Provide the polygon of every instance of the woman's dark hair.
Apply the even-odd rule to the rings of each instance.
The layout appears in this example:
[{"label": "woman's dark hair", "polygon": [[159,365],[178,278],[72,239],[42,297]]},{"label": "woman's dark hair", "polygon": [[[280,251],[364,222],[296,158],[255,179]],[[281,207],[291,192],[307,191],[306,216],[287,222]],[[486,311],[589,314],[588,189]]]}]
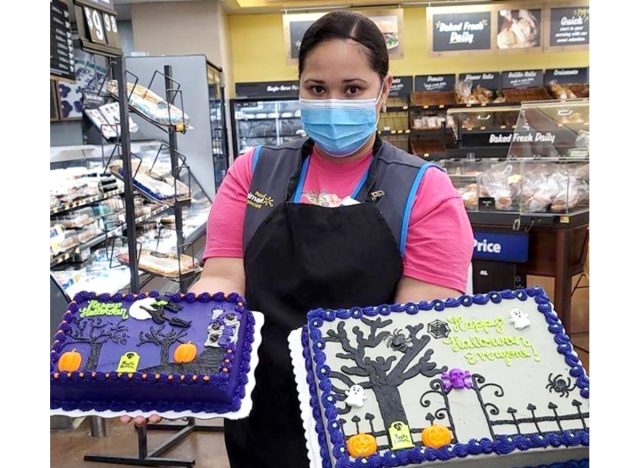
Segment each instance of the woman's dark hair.
[{"label": "woman's dark hair", "polygon": [[389,58],[385,40],[380,30],[373,21],[361,14],[344,10],[340,10],[326,14],[313,23],[305,33],[300,46],[298,63],[299,77],[304,69],[305,59],[309,52],[322,42],[334,39],[351,39],[364,46],[369,59],[370,67],[384,79],[389,69]]}]

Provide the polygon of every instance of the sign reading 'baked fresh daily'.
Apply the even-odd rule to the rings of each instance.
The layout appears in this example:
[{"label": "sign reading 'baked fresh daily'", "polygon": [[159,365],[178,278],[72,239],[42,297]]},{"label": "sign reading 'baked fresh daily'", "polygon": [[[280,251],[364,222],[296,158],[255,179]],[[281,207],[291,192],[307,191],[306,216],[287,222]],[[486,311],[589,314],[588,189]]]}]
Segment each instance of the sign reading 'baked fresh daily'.
[{"label": "sign reading 'baked fresh daily'", "polygon": [[550,8],[550,32],[549,43],[551,47],[562,46],[589,45],[589,7],[571,7],[569,8]]},{"label": "sign reading 'baked fresh daily'", "polygon": [[433,52],[441,52],[475,50],[487,50],[491,48],[491,11],[481,11],[479,12],[441,13],[433,13],[432,22],[432,35],[433,41],[432,48]]}]

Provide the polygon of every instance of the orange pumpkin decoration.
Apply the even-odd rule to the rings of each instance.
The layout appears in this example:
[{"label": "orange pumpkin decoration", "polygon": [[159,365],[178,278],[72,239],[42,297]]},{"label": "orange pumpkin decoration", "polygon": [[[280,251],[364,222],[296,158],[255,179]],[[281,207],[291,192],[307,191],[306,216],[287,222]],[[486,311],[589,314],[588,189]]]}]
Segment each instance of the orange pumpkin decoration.
[{"label": "orange pumpkin decoration", "polygon": [[439,448],[444,446],[450,444],[453,439],[452,433],[446,426],[435,424],[431,426],[424,429],[422,433],[422,441],[425,446],[432,448]]},{"label": "orange pumpkin decoration", "polygon": [[82,355],[74,349],[64,353],[60,357],[58,363],[58,367],[59,371],[64,372],[73,372],[77,371],[80,367],[82,362]]},{"label": "orange pumpkin decoration", "polygon": [[347,442],[347,447],[349,454],[353,457],[366,457],[372,455],[377,452],[377,443],[375,438],[370,434],[361,433],[350,437]]},{"label": "orange pumpkin decoration", "polygon": [[179,345],[176,349],[174,353],[174,361],[177,363],[186,363],[190,362],[194,360],[197,354],[197,347],[189,341],[188,343]]}]

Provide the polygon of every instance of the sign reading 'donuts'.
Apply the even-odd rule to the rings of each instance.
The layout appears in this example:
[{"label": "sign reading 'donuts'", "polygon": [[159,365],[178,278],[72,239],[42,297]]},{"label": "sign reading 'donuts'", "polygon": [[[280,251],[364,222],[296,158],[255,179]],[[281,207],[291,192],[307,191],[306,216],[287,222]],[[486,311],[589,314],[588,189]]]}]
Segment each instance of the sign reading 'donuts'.
[{"label": "sign reading 'donuts'", "polygon": [[453,91],[455,88],[455,74],[447,74],[443,75],[419,75],[415,77],[415,85],[416,91]]}]

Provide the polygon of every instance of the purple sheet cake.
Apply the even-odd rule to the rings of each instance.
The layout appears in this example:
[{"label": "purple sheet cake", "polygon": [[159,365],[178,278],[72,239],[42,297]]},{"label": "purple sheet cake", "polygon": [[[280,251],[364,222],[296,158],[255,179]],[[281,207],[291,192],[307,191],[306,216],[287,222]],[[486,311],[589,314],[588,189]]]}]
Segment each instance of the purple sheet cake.
[{"label": "purple sheet cake", "polygon": [[93,411],[140,411],[150,412],[183,411],[221,414],[238,411],[248,383],[255,319],[251,312],[245,308],[245,300],[237,294],[161,294],[154,291],[135,295],[78,293],[70,304],[54,337],[50,359],[51,409]]}]

